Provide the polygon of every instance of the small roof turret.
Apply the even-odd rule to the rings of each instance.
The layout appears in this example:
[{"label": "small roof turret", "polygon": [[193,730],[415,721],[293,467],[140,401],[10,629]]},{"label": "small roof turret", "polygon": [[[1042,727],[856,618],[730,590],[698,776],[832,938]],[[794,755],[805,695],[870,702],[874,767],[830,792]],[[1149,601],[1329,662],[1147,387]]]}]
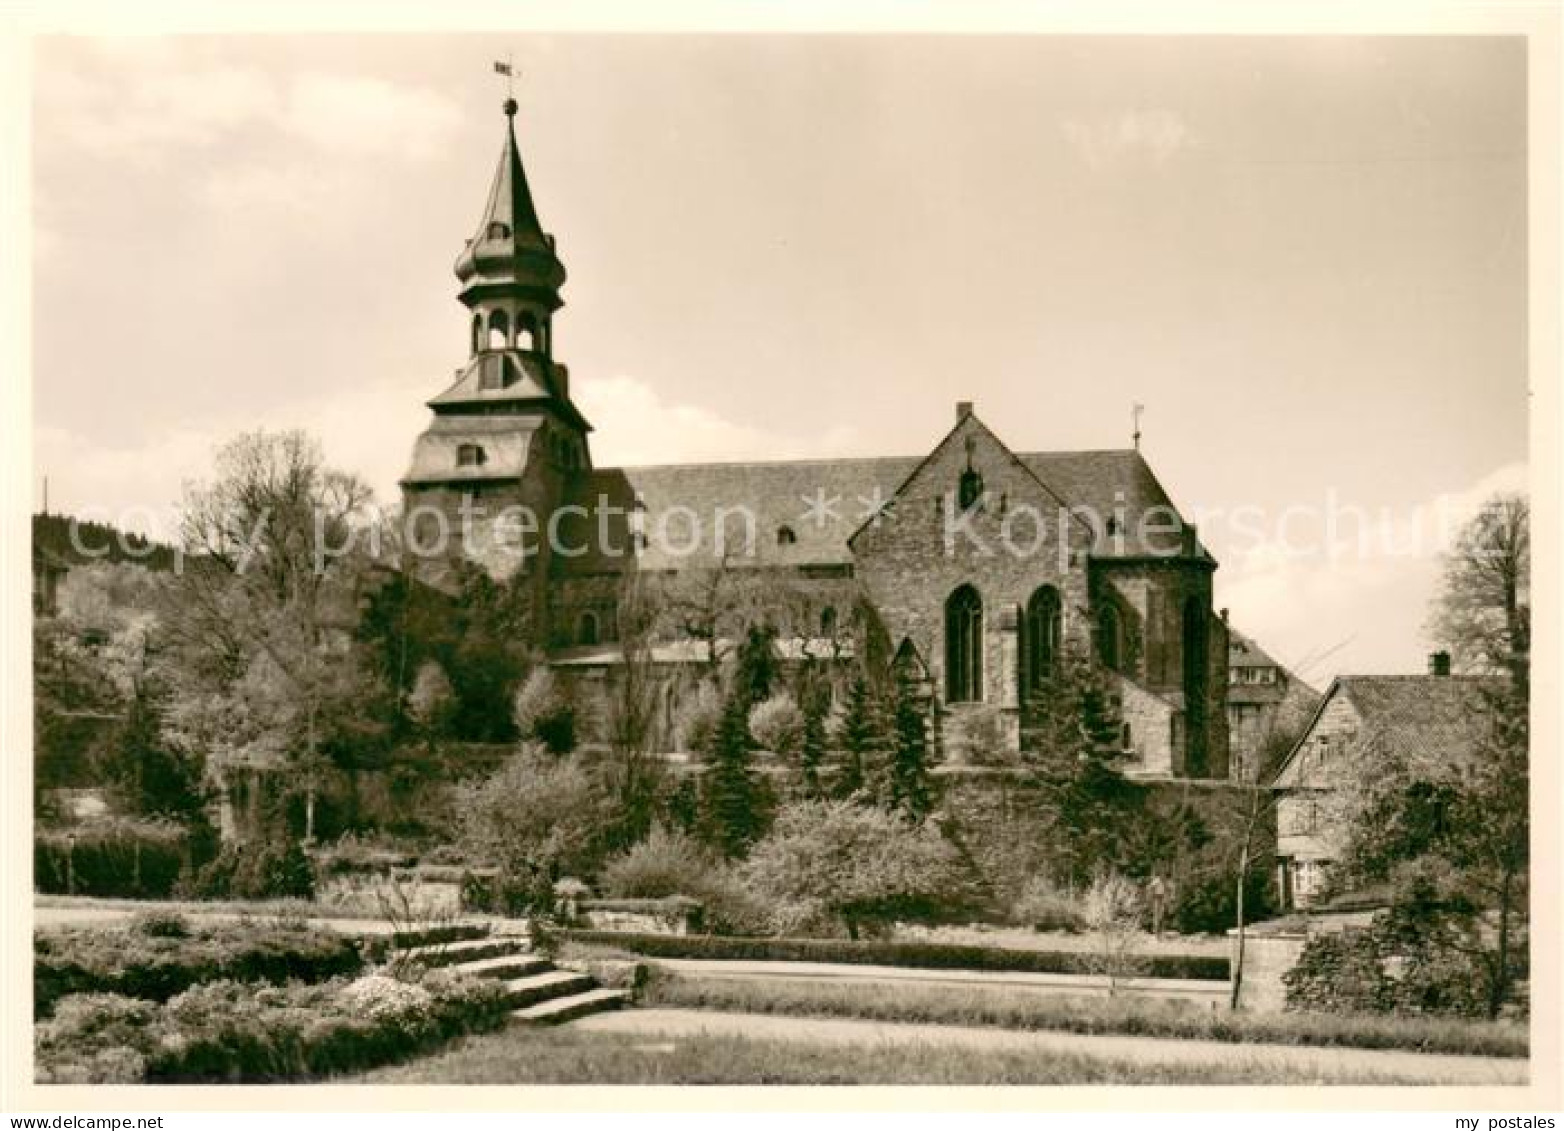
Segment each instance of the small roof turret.
[{"label": "small roof turret", "polygon": [[460,298],[470,306],[482,299],[511,294],[540,302],[552,310],[564,304],[557,293],[567,274],[556,254],[554,238],[543,230],[534,204],[517,145],[514,126],[517,102],[508,97],[503,105],[507,121],[504,146],[482,217],[475,233],[456,260],[454,271],[463,285]]}]

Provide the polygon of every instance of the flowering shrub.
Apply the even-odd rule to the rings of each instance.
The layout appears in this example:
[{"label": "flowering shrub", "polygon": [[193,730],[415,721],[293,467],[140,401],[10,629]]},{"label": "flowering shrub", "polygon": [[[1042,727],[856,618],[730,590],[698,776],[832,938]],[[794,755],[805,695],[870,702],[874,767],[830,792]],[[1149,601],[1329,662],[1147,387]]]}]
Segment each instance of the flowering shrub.
[{"label": "flowering shrub", "polygon": [[602,873],[603,887],[610,895],[623,898],[657,899],[672,896],[685,896],[701,904],[704,929],[717,933],[752,933],[766,930],[766,908],[742,885],[734,869],[716,858],[706,847],[687,834],[655,826],[647,838],[607,864]]},{"label": "flowering shrub", "polygon": [[312,982],[358,972],[365,962],[355,941],[341,934],[296,923],[240,924],[198,927],[161,913],[147,914],[124,928],[62,928],[36,932],[34,940],[34,1014],[45,1015],[65,994],[106,993],[163,1001],[199,983],[218,980],[282,982],[293,980]]},{"label": "flowering shrub", "polygon": [[360,978],[343,988],[340,999],[350,1012],[362,1014],[372,1019],[382,1020],[411,1014],[428,1009],[434,996],[421,985],[377,973]]},{"label": "flowering shrub", "polygon": [[788,757],[796,756],[803,748],[804,714],[790,694],[780,692],[752,707],[749,717],[750,732],[760,748]]},{"label": "flowering shrub", "polygon": [[221,980],[194,987],[160,1005],[109,994],[74,995],[59,1002],[54,1017],[35,1026],[36,1077],[43,1083],[227,1082],[244,1083],[308,1079],[367,1069],[423,1051],[463,1034],[499,1027],[507,1008],[500,983],[433,971],[415,985],[377,971],[354,981],[339,979],[315,985],[254,986]]}]

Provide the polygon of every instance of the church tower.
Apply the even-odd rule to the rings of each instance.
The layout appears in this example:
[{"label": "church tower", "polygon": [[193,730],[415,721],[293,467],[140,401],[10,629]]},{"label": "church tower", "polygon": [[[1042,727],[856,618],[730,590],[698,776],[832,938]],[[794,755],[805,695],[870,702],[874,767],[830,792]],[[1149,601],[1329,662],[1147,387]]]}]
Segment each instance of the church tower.
[{"label": "church tower", "polygon": [[[567,276],[551,235],[542,230],[514,134],[517,103],[509,97],[504,104],[506,123],[502,154],[477,228],[457,258],[454,269],[460,285],[459,298],[468,311],[468,358],[448,387],[428,402],[434,418],[417,440],[402,484],[409,550],[425,580],[438,584],[453,582],[458,562],[464,559],[503,581],[520,573],[536,580],[541,614],[550,553],[538,535],[573,480],[590,470],[589,425],[570,399],[567,368],[554,360],[554,316],[563,304],[559,291]],[[536,517],[529,531],[512,516],[500,522],[507,509],[520,506]]]}]

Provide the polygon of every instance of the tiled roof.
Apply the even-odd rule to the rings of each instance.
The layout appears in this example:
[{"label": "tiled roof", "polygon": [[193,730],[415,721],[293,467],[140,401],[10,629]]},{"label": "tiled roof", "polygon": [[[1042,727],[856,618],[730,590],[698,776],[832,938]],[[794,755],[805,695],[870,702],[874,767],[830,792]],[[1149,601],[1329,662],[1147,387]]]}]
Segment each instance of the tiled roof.
[{"label": "tiled roof", "polygon": [[1253,640],[1235,629],[1229,628],[1229,642],[1228,663],[1229,667],[1281,667],[1278,663]]},{"label": "tiled roof", "polygon": [[1115,516],[1123,519],[1123,537],[1113,536],[1100,540],[1093,557],[1144,556],[1175,556],[1180,552],[1181,536],[1175,527],[1183,525],[1181,516],[1139,451],[1134,449],[1023,453],[1018,456],[1040,480],[1074,507],[1089,509],[1096,527]]},{"label": "tiled roof", "polygon": [[[875,505],[889,501],[923,457],[874,458],[750,463],[718,463],[598,469],[578,484],[569,501],[593,511],[600,499],[628,511],[639,497],[644,506],[641,522],[647,541],[640,565],[649,569],[679,568],[699,559],[716,562],[716,516],[721,508],[729,508],[725,541],[736,563],[771,565],[847,565],[853,560],[847,539],[872,515]],[[1018,459],[1069,506],[1088,508],[1105,519],[1121,507],[1127,538],[1107,540],[1099,557],[1176,551],[1177,535],[1137,540],[1140,518],[1151,507],[1173,505],[1137,451],[1022,453]],[[575,560],[569,569],[590,572],[614,567],[595,552]],[[700,555],[677,552],[694,537],[686,509],[700,517]],[[753,515],[753,556],[746,556],[744,515]],[[609,544],[616,546],[628,543],[616,529]],[[783,527],[791,531],[791,539],[778,537]]]},{"label": "tiled roof", "polygon": [[[887,501],[915,464],[916,459],[881,458],[757,463],[669,465],[595,470],[573,493],[571,501],[594,512],[601,499],[629,515],[641,503],[639,523],[647,538],[640,564],[645,569],[669,569],[719,560],[718,528],[721,517],[722,544],[735,565],[846,565],[853,560],[845,540],[866,517],[871,503]],[[623,519],[620,524],[609,545],[626,545],[629,527]],[[576,563],[579,569],[602,568],[604,564],[593,555]],[[694,554],[684,551],[693,543],[699,547]]]}]

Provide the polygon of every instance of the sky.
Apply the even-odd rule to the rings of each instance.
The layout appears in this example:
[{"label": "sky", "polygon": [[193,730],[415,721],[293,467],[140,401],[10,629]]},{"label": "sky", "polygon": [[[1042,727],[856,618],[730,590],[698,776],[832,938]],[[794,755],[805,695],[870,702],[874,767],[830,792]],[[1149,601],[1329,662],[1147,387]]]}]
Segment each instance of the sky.
[{"label": "sky", "polygon": [[1527,483],[1526,46],[1512,38],[517,36],[261,36],[38,40],[34,97],[34,434],[36,494],[48,476],[51,508],[162,533],[186,483],[208,475],[214,446],[246,429],[304,427],[390,504],[431,398],[466,359],[466,323],[450,267],[477,221],[504,135],[495,57],[515,58],[518,136],[539,211],[569,271],[554,346],[594,432],[596,464],[926,453],[947,431],[963,399],[1016,451],[1127,447],[1138,402],[1147,459],[1220,562],[1215,599],[1237,626],[1321,688],[1337,673],[1420,671],[1430,644],[1423,631],[1448,530],[1490,493]]}]

